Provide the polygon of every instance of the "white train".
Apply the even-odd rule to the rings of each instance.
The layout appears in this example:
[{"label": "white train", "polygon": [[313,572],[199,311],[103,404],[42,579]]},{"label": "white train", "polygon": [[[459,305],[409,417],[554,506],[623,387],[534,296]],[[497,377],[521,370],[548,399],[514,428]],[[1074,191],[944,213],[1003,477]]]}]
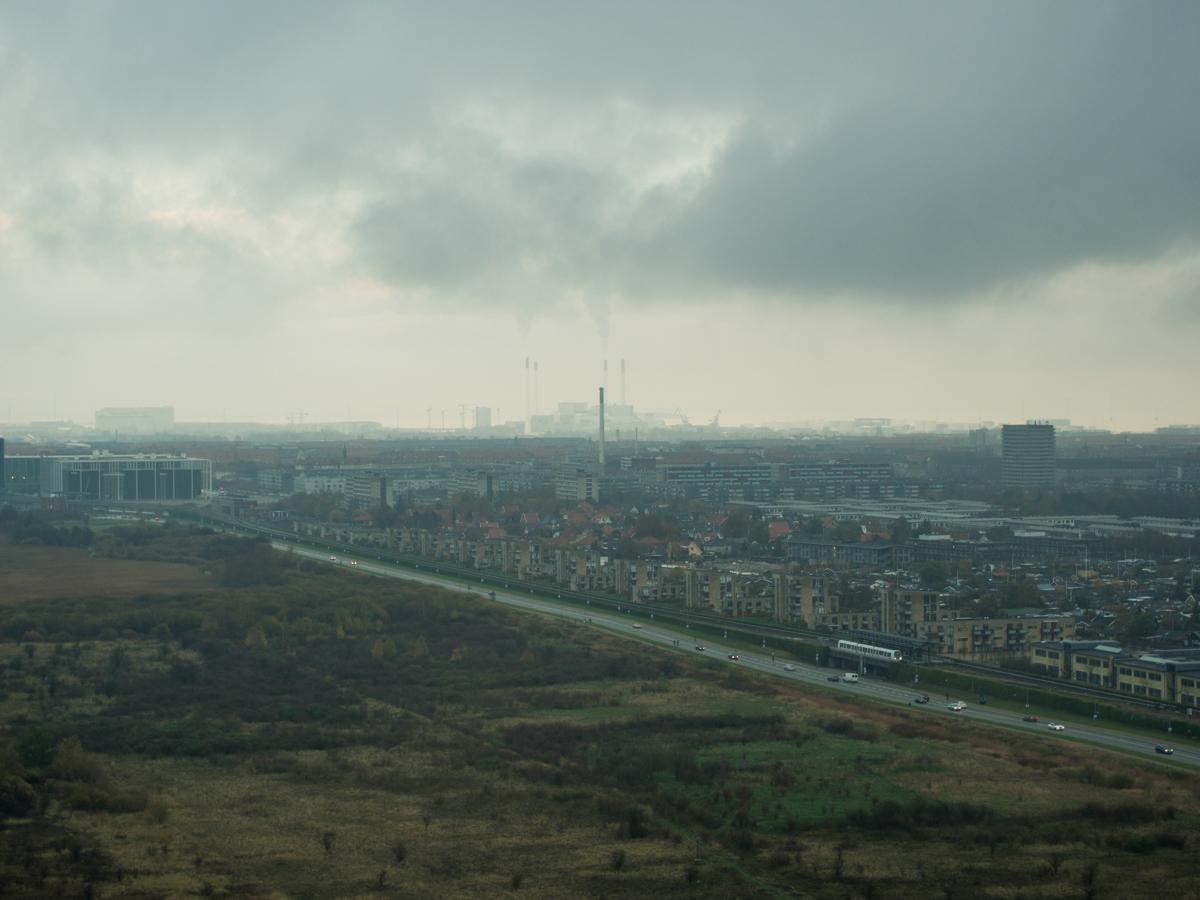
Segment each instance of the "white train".
[{"label": "white train", "polygon": [[872,645],[859,643],[840,639],[837,645],[838,650],[855,654],[859,656],[886,661],[902,661],[901,651],[888,649]]}]

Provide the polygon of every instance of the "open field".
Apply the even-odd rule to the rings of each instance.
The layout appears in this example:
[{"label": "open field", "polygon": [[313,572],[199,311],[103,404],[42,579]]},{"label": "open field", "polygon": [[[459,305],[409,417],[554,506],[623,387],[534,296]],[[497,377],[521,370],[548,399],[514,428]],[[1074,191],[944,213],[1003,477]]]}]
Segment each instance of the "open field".
[{"label": "open field", "polygon": [[[1200,842],[1200,777],[1174,767],[952,718],[938,719],[769,679],[676,652],[639,645],[586,626],[519,613],[473,596],[397,581],[356,578],[322,564],[268,555],[251,543],[192,534],[182,544],[184,557],[211,559],[215,574],[237,573],[242,585],[191,596],[29,602],[0,612],[0,634],[18,617],[39,631],[77,634],[77,641],[0,644],[0,805],[10,818],[0,834],[0,881],[12,895],[35,897],[446,897],[614,898],[618,897],[1041,898],[1197,897],[1193,874]],[[165,559],[169,534],[143,550]]]},{"label": "open field", "polygon": [[8,604],[37,599],[92,596],[131,597],[145,593],[174,593],[202,590],[215,586],[215,579],[186,564],[89,557],[86,550],[64,547],[15,546],[0,539],[0,603]]}]

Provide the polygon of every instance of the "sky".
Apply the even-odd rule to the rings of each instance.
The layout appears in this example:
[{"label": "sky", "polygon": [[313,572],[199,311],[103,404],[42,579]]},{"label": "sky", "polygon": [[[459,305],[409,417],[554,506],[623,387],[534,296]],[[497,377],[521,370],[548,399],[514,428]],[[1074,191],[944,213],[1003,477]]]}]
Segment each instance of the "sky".
[{"label": "sky", "polygon": [[540,363],[539,411],[595,397],[607,358],[612,400],[626,359],[628,403],[729,424],[866,417],[965,422],[1057,418],[1118,431],[1200,421],[1200,11],[1196,3],[705,3],[262,3],[13,2],[0,5],[0,409],[4,421],[91,420],[97,407],[174,405],[178,421],[370,420],[416,428],[466,407],[492,406],[502,421],[524,419],[526,356]]}]

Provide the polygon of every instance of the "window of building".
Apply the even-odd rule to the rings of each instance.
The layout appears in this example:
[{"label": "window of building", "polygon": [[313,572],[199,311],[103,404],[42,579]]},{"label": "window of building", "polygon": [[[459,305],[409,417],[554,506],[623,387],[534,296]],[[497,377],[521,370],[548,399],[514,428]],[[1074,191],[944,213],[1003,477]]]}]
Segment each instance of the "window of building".
[{"label": "window of building", "polygon": [[1109,667],[1109,661],[1104,659],[1103,664],[1103,668],[1108,669]]},{"label": "window of building", "polygon": [[1140,695],[1147,695],[1147,687],[1140,685],[1134,685],[1134,693]]},{"label": "window of building", "polygon": [[1035,649],[1035,655],[1039,657],[1046,657],[1046,651],[1042,649]]},{"label": "window of building", "polygon": [[1195,701],[1194,695],[1189,694],[1181,695],[1180,699],[1183,704],[1189,706],[1193,706]]},{"label": "window of building", "polygon": [[1146,678],[1146,672],[1139,670],[1134,670],[1133,675],[1139,678]]},{"label": "window of building", "polygon": [[1153,698],[1162,698],[1162,691],[1159,689],[1151,688],[1149,691],[1149,696]]},{"label": "window of building", "polygon": [[1095,667],[1100,667],[1101,661],[1097,659],[1089,659],[1089,665]]},{"label": "window of building", "polygon": [[1088,661],[1085,657],[1078,656],[1074,659],[1077,664],[1086,665]]},{"label": "window of building", "polygon": [[1162,675],[1159,673],[1149,673],[1149,680],[1161,682],[1162,680]]},{"label": "window of building", "polygon": [[1132,674],[1132,670],[1130,668],[1120,667],[1119,670],[1119,674],[1128,676]]},{"label": "window of building", "polygon": [[1195,688],[1195,683],[1193,679],[1181,679],[1181,686],[1187,688]]},{"label": "window of building", "polygon": [[1055,659],[1055,660],[1059,659],[1059,652],[1050,651],[1048,655],[1050,659]]},{"label": "window of building", "polygon": [[1119,687],[1120,691],[1127,692],[1132,692],[1132,687],[1129,683],[1125,682],[1120,682]]},{"label": "window of building", "polygon": [[1088,674],[1085,672],[1075,672],[1075,680],[1083,682],[1088,682]]}]

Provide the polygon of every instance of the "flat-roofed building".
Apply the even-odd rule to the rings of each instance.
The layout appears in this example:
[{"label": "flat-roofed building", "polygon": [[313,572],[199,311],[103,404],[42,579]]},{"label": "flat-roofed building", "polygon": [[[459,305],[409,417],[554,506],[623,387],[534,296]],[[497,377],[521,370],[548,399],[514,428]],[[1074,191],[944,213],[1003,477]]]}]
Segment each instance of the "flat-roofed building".
[{"label": "flat-roofed building", "polygon": [[1001,486],[1031,489],[1055,485],[1056,478],[1055,429],[1051,423],[1031,422],[1024,425],[1003,425],[1001,440],[1002,447]]},{"label": "flat-roofed building", "polygon": [[58,456],[38,458],[39,493],[44,496],[60,496],[69,501],[96,502],[116,501],[129,502],[154,502],[195,501],[212,489],[212,464],[210,460],[160,454],[114,455],[94,450],[90,456]]},{"label": "flat-roofed building", "polygon": [[1079,682],[1114,689],[1117,685],[1118,662],[1123,659],[1131,658],[1131,654],[1112,641],[1037,640],[1027,643],[1026,656],[1035,671],[1060,679]]}]

